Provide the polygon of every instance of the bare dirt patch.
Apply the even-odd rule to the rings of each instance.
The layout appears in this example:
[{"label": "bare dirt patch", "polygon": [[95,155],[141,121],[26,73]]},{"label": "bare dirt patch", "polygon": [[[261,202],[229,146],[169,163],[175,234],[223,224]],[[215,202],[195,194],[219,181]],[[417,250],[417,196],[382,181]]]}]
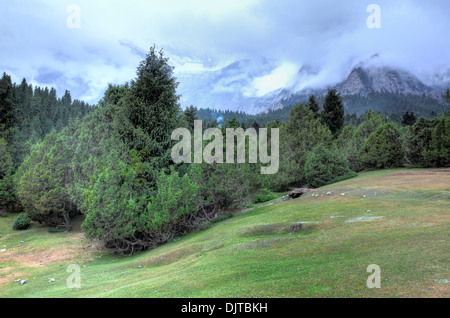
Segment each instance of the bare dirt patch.
[{"label": "bare dirt patch", "polygon": [[11,268],[0,268],[0,286],[2,286],[8,284],[17,279],[27,278],[25,276],[20,273],[16,272],[9,273],[11,270]]},{"label": "bare dirt patch", "polygon": [[42,248],[25,246],[8,249],[2,253],[2,263],[6,263],[10,262],[19,265],[17,266],[35,267],[42,266],[59,262],[59,263],[76,260],[85,259],[91,259],[95,257],[95,255],[106,251],[103,245],[96,242],[92,242],[86,239],[82,233],[70,233],[65,240],[70,243],[61,244],[56,247],[48,247]]},{"label": "bare dirt patch", "polygon": [[353,184],[359,187],[367,187],[375,189],[409,190],[440,191],[450,191],[450,169],[438,169],[440,170],[412,171],[399,172],[382,176],[369,179],[356,180]]},{"label": "bare dirt patch", "polygon": [[2,256],[2,260],[5,262],[13,262],[22,266],[28,266],[33,267],[46,265],[58,262],[63,262],[71,260],[79,256],[80,246],[75,245],[71,245],[58,248],[51,248],[43,250],[28,250],[23,252],[19,250],[14,249],[8,252],[5,252]]}]

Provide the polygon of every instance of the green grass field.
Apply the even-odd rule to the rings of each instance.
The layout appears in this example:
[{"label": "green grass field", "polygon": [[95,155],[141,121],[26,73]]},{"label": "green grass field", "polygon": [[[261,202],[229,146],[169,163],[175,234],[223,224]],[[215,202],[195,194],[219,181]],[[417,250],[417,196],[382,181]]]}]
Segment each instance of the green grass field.
[{"label": "green grass field", "polygon": [[[67,233],[48,233],[46,228],[35,224],[26,231],[13,231],[11,227],[15,214],[0,220],[0,297],[242,297],[267,297],[282,298],[305,297],[449,297],[450,189],[450,169],[394,169],[361,173],[358,177],[320,188],[297,199],[236,214],[232,218],[211,225],[204,230],[186,235],[158,248],[128,257],[118,256],[103,248],[99,242],[87,240],[80,230],[81,218],[77,219],[73,230]],[[366,281],[370,274],[366,268],[371,264],[378,264],[381,270],[381,288],[367,288]],[[66,271],[70,264],[79,264],[81,272],[81,288],[67,288],[67,280],[72,273]],[[290,226],[296,222],[304,223],[305,229],[296,233],[289,233]],[[27,280],[27,284],[19,285],[18,279]]]}]

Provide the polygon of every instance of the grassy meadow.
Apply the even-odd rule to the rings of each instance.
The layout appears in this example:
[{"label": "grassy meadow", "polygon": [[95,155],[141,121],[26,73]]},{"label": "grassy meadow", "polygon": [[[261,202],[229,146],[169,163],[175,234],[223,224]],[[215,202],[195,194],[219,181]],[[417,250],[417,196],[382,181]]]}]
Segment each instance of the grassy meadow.
[{"label": "grassy meadow", "polygon": [[[449,297],[450,253],[450,169],[391,169],[361,173],[355,178],[319,188],[296,199],[235,214],[232,218],[208,225],[204,229],[185,235],[155,249],[126,257],[113,254],[98,242],[86,239],[81,231],[82,216],[75,220],[72,232],[48,233],[47,228],[34,223],[29,230],[15,232],[11,227],[16,214],[0,219],[0,297],[182,297],[294,298],[301,297]],[[366,281],[370,274],[366,268],[371,264],[378,264],[381,270],[381,288],[367,288]],[[81,288],[67,288],[67,280],[71,274],[66,268],[72,263],[80,266]],[[290,226],[297,222],[303,223],[306,228],[296,233],[290,233]],[[28,280],[21,286],[16,280]]]}]

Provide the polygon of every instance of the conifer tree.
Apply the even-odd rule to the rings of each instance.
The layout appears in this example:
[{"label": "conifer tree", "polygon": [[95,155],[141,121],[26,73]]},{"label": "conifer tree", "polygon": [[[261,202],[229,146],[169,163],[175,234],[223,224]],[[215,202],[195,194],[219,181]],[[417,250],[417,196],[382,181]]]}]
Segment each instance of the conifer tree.
[{"label": "conifer tree", "polygon": [[5,72],[0,80],[0,137],[7,137],[8,132],[12,128],[14,124],[13,93],[13,88],[10,76],[9,77]]},{"label": "conifer tree", "polygon": [[314,113],[315,118],[318,118],[319,114],[319,112],[320,108],[318,103],[316,100],[316,99],[315,95],[310,95],[308,99],[307,107]]},{"label": "conifer tree", "polygon": [[337,137],[337,136],[343,127],[344,123],[344,107],[340,96],[335,89],[330,89],[327,94],[325,98],[322,115],[322,120],[328,127],[334,136]]},{"label": "conifer tree", "polygon": [[192,105],[190,105],[190,106],[186,108],[184,112],[184,116],[188,126],[187,128],[192,132],[193,132],[194,128],[194,121],[198,119],[197,114],[196,116],[197,110],[197,108]]},{"label": "conifer tree", "polygon": [[411,126],[415,124],[416,118],[414,112],[409,113],[408,111],[406,112],[405,112],[402,118],[402,126]]},{"label": "conifer tree", "polygon": [[7,208],[15,201],[15,197],[14,186],[12,177],[13,167],[13,163],[12,158],[8,150],[8,146],[6,141],[4,138],[0,138],[0,208]]},{"label": "conifer tree", "polygon": [[440,118],[434,128],[432,134],[430,148],[424,152],[424,156],[427,162],[427,166],[434,166],[439,167],[446,166],[450,165],[450,116],[447,116]]},{"label": "conifer tree", "polygon": [[321,122],[320,119],[314,119],[314,113],[303,103],[299,103],[291,110],[289,122],[280,125],[280,160],[279,171],[273,177],[271,181],[273,187],[277,190],[285,190],[291,185],[301,185],[305,182],[304,175],[304,166],[308,152],[312,150],[317,145],[322,143],[326,145],[330,143],[332,136],[328,127]]},{"label": "conifer tree", "polygon": [[129,92],[122,101],[118,103],[116,117],[117,129],[121,135],[122,140],[133,149],[139,151],[144,161],[152,162],[156,167],[161,168],[170,165],[170,149],[172,144],[171,135],[177,124],[177,119],[180,109],[178,102],[179,97],[176,93],[177,83],[173,73],[173,67],[168,65],[168,59],[164,57],[164,51],[156,52],[155,47],[152,47],[146,57],[139,65],[137,69],[137,78],[131,81]]},{"label": "conifer tree", "polygon": [[370,135],[358,153],[358,158],[362,165],[367,168],[383,168],[400,166],[404,156],[401,137],[400,133],[396,125],[391,122],[380,125],[377,130]]}]

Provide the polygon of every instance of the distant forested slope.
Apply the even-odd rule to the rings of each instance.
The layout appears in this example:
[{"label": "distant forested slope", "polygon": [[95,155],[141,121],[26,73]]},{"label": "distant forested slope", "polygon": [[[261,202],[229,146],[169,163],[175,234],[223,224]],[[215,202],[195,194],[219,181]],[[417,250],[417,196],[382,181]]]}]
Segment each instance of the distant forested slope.
[{"label": "distant forested slope", "polygon": [[19,166],[22,162],[24,158],[29,152],[31,146],[42,139],[53,130],[60,131],[77,117],[83,117],[94,108],[83,101],[73,100],[68,89],[61,98],[57,98],[57,91],[53,88],[32,87],[24,78],[20,84],[12,83],[10,76],[4,73],[0,80],[0,138],[6,141],[8,150],[10,153],[15,167]]},{"label": "distant forested slope", "polygon": [[[448,110],[448,105],[443,104],[440,100],[431,97],[425,94],[421,95],[392,93],[384,92],[371,92],[365,96],[359,95],[348,95],[342,96],[342,100],[348,124],[350,122],[350,116],[354,118],[363,116],[369,110],[388,116],[392,119],[400,122],[403,114],[407,112],[412,112],[418,117],[433,117]],[[285,107],[274,110],[270,110],[264,113],[252,115],[241,112],[227,110],[201,109],[197,109],[197,116],[207,123],[213,122],[215,119],[219,125],[221,121],[226,121],[236,117],[244,127],[249,127],[256,123],[261,126],[265,126],[270,122],[276,120],[282,122],[286,122],[289,118],[289,113],[292,108],[300,102],[307,102],[308,96],[303,94],[299,95],[294,95],[279,102]],[[317,92],[316,99],[322,109],[325,97],[321,92]]]}]

